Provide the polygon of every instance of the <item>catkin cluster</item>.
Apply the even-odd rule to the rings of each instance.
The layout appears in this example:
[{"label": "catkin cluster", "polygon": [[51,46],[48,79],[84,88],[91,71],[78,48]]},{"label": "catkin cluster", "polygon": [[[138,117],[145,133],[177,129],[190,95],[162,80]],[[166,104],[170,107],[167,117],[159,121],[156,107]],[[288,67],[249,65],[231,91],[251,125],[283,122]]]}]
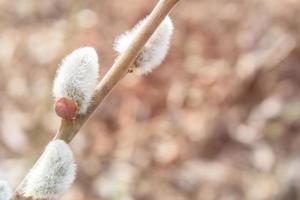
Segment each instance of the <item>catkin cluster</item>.
[{"label": "catkin cluster", "polygon": [[[99,69],[98,56],[95,50],[90,47],[83,47],[85,48],[80,48],[74,51],[64,59],[57,72],[53,86],[53,94],[55,98],[55,110],[58,116],[66,120],[74,120],[78,114],[85,114],[90,106],[98,80]],[[150,72],[155,68],[162,63],[167,54],[170,44],[171,37],[173,32],[173,23],[169,16],[167,16],[150,38],[138,56],[130,70],[139,74],[146,74]],[[134,39],[139,33],[147,18],[147,17],[136,24],[132,29],[122,34],[116,38],[113,46],[116,52],[120,55],[128,49]]]}]

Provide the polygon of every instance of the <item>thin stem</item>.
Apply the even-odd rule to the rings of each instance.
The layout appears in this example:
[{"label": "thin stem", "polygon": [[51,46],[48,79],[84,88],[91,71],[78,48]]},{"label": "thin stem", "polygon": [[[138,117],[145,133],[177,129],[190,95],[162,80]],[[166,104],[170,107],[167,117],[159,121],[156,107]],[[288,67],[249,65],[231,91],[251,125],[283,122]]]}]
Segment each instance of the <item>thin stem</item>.
[{"label": "thin stem", "polygon": [[62,120],[60,128],[55,137],[55,139],[61,139],[68,143],[71,141],[78,131],[83,125],[90,116],[97,108],[112,89],[122,78],[127,72],[129,68],[134,62],[136,58],[143,48],[144,46],[156,29],[171,10],[180,0],[161,0],[154,9],[147,19],[144,25],[140,30],[136,37],[133,41],[129,47],[123,54],[118,57],[116,61],[111,68],[103,78],[99,84],[96,89],[94,98],[93,100],[94,104],[90,108],[88,113],[82,116],[80,116],[74,121],[70,121]]},{"label": "thin stem", "polygon": [[[180,0],[160,0],[149,16],[146,20],[144,25],[143,25],[127,50],[117,58],[116,62],[113,65],[97,86],[95,91],[95,95],[93,99],[93,103],[90,107],[88,113],[84,115],[79,115],[76,119],[72,121],[62,120],[59,128],[54,139],[59,139],[63,140],[68,143],[73,139],[79,130],[85,123],[113,88],[126,74],[129,68],[134,62],[146,43],[157,28],[172,9]],[[26,198],[21,195],[19,190],[24,182],[24,179],[17,189],[14,196],[13,195],[12,200],[27,200],[32,198]]]}]

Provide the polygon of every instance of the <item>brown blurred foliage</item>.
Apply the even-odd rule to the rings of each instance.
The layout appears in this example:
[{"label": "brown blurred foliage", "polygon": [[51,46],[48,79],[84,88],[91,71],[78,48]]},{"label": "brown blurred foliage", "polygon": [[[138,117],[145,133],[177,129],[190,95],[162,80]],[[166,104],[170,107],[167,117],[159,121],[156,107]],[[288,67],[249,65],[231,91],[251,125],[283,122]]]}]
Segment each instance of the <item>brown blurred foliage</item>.
[{"label": "brown blurred foliage", "polygon": [[[300,0],[182,0],[170,15],[176,27],[170,51],[165,62],[151,74],[142,77],[131,74],[122,80],[72,142],[78,166],[78,174],[74,187],[61,199],[66,200],[132,200],[189,200],[242,200],[289,200],[300,199],[300,177],[298,171],[300,164],[299,150],[300,142],[300,89]],[[62,58],[74,49],[83,46],[95,46],[100,56],[102,76],[109,68],[115,59],[112,44],[115,37],[129,28],[151,11],[157,1],[123,0],[86,0],[38,0],[14,1],[0,0],[0,178],[8,181],[15,187],[55,133],[60,121],[54,114],[51,87],[55,71]]]}]

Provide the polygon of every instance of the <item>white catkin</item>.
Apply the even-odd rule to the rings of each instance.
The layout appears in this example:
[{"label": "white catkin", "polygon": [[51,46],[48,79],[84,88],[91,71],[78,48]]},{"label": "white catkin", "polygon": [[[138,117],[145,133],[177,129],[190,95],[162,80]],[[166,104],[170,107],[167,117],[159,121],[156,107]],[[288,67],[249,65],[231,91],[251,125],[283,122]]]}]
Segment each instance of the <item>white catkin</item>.
[{"label": "white catkin", "polygon": [[75,178],[76,172],[76,166],[74,162],[73,154],[68,144],[61,140],[54,140],[48,144],[45,150],[40,158],[36,164],[26,177],[24,186],[21,190],[25,197],[31,197],[34,199],[46,198],[47,199],[56,197],[62,194],[68,190],[73,182]]},{"label": "white catkin", "polygon": [[10,199],[12,195],[12,191],[10,187],[9,186],[6,181],[0,180],[0,200],[8,200]]},{"label": "white catkin", "polygon": [[[146,74],[150,72],[159,65],[160,65],[166,56],[170,45],[170,42],[174,27],[172,21],[168,15],[162,22],[146,44],[138,57],[136,61],[137,68],[133,70],[139,74]],[[121,35],[117,37],[114,43],[114,49],[119,53],[117,54],[122,54],[131,44],[131,43],[138,33],[141,28],[144,24],[147,17],[142,20],[130,30]]]},{"label": "white catkin", "polygon": [[96,86],[98,82],[99,66],[98,60],[98,56],[94,48],[90,47],[84,47],[76,50],[67,56],[65,58],[59,68],[56,75],[53,86],[53,94],[55,98],[66,97],[66,98],[76,102],[78,106],[78,114],[85,114],[91,102],[94,92]]}]

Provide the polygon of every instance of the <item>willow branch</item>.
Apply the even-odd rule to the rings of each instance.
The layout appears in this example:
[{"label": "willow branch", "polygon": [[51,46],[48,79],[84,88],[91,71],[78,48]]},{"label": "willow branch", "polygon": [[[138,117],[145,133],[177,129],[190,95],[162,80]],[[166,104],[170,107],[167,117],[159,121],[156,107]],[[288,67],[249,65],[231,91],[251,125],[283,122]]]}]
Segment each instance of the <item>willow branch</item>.
[{"label": "willow branch", "polygon": [[[146,43],[150,38],[160,24],[168,14],[171,10],[180,0],[160,0],[151,13],[141,28],[129,47],[124,53],[119,56],[111,68],[102,79],[96,88],[95,93],[93,100],[93,103],[88,110],[87,114],[77,116],[76,120],[70,121],[66,120],[62,120],[59,128],[54,139],[58,139],[63,140],[68,143],[73,139],[79,130],[91,116],[104,99],[118,82],[125,76],[129,68],[134,62]],[[21,195],[19,190],[24,183],[24,179],[17,189],[14,196],[11,200],[29,200]]]},{"label": "willow branch", "polygon": [[160,0],[159,2],[147,19],[144,25],[141,29],[137,36],[127,50],[121,55],[118,58],[111,68],[103,78],[97,87],[95,93],[92,106],[89,108],[89,112],[83,116],[79,116],[75,121],[70,121],[62,120],[59,130],[54,138],[63,140],[68,143],[72,140],[79,130],[108,94],[112,89],[124,76],[127,72],[130,66],[132,65],[144,46],[156,29],[171,10],[180,0]]}]

